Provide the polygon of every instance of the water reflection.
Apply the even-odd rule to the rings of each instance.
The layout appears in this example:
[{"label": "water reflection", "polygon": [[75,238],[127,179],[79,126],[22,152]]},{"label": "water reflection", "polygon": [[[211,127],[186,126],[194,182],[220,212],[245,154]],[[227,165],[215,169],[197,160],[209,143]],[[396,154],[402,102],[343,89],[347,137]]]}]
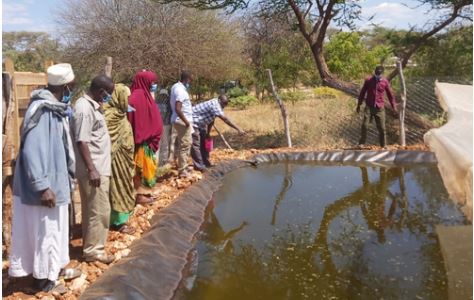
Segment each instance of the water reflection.
[{"label": "water reflection", "polygon": [[214,200],[211,200],[208,209],[207,209],[204,222],[202,226],[203,230],[201,233],[199,238],[203,241],[219,250],[223,250],[227,253],[231,252],[234,248],[232,242],[232,238],[246,226],[248,225],[248,222],[244,221],[238,226],[228,231],[224,231],[215,214],[213,209],[214,207]]},{"label": "water reflection", "polygon": [[271,225],[275,225],[276,221],[277,212],[279,207],[282,200],[285,199],[286,194],[291,187],[292,185],[292,180],[291,165],[289,164],[285,164],[285,173],[281,187],[281,189],[277,196],[276,195],[274,207],[272,213]]},{"label": "water reflection", "polygon": [[[435,167],[381,168],[374,170],[361,165],[359,178],[349,177],[347,183],[359,180],[360,186],[342,196],[326,202],[321,217],[315,211],[312,218],[304,218],[307,205],[296,215],[289,213],[302,202],[309,204],[324,201],[320,195],[293,189],[302,178],[316,184],[331,175],[331,170],[315,166],[312,173],[298,165],[287,164],[281,173],[280,183],[274,182],[270,187],[259,182],[252,187],[258,196],[260,188],[268,194],[279,191],[274,199],[247,199],[251,193],[238,192],[217,197],[229,197],[222,206],[239,200],[246,209],[232,211],[232,216],[238,215],[241,219],[239,226],[229,226],[230,230],[224,230],[219,218],[226,219],[225,206],[220,210],[211,208],[206,216],[206,221],[198,246],[197,278],[192,289],[185,292],[185,298],[190,299],[402,299],[443,299],[447,298],[445,271],[434,231],[435,224],[464,223],[464,219],[451,202],[447,201],[447,196]],[[271,226],[262,229],[257,216],[249,221],[252,201],[265,202],[272,213]],[[262,246],[259,240],[249,238],[253,233],[263,231],[269,238]],[[346,182],[340,182],[337,189],[332,190],[325,186],[321,188],[325,194],[340,194]],[[348,169],[339,168],[341,173],[335,179],[347,174]],[[263,174],[256,172],[254,180]],[[423,180],[427,174],[431,180]]]}]

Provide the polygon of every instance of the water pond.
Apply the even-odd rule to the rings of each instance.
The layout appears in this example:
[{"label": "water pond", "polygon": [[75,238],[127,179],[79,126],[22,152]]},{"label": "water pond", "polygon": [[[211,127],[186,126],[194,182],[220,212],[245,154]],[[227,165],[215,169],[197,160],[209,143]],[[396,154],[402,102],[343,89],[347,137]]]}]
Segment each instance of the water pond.
[{"label": "water pond", "polygon": [[245,168],[234,171],[225,176],[222,188],[215,194],[207,211],[204,223],[197,237],[196,250],[191,255],[188,272],[177,298],[185,299],[443,299],[447,299],[447,278],[435,230],[437,224],[454,225],[467,223],[463,215],[449,198],[435,164],[398,167],[338,166],[312,163],[274,163],[261,165],[257,168]]}]

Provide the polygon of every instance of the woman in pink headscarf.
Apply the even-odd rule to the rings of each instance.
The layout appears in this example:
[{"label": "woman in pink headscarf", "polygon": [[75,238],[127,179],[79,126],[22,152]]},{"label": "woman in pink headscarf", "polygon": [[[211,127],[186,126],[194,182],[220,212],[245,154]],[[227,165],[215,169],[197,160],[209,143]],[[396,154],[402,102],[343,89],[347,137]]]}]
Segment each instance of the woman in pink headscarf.
[{"label": "woman in pink headscarf", "polygon": [[137,189],[136,204],[146,204],[154,201],[153,192],[153,188],[156,183],[156,176],[157,162],[155,154],[159,147],[159,143],[163,128],[161,116],[157,106],[152,96],[152,92],[156,91],[158,78],[153,71],[144,70],[137,73],[134,78],[129,99],[129,104],[132,108],[129,109],[128,118],[132,126],[134,136],[135,148],[135,154],[134,158],[136,166],[135,183]]}]

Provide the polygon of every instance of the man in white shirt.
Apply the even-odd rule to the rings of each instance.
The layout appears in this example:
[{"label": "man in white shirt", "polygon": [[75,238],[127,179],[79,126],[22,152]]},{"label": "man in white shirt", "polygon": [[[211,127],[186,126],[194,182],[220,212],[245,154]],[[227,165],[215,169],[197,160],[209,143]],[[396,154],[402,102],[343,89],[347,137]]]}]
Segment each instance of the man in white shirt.
[{"label": "man in white shirt", "polygon": [[185,71],[183,71],[178,82],[171,87],[170,102],[172,110],[171,121],[175,130],[176,130],[179,147],[176,151],[178,152],[178,169],[180,177],[187,177],[189,175],[186,169],[192,142],[192,131],[193,133],[192,123],[193,117],[191,100],[188,91],[192,78],[191,74]]}]

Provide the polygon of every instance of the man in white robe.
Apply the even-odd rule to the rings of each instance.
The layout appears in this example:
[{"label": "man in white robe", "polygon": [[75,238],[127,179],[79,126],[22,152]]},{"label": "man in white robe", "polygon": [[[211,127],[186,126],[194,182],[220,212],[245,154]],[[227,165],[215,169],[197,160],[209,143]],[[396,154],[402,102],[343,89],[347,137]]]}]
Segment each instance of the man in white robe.
[{"label": "man in white robe", "polygon": [[70,64],[59,64],[51,66],[47,71],[48,75],[48,86],[44,89],[33,91],[22,127],[20,148],[16,163],[13,185],[13,205],[12,240],[9,275],[13,277],[23,277],[31,274],[35,280],[35,287],[42,291],[55,291],[61,293],[65,292],[65,287],[58,282],[60,270],[69,263],[69,239],[68,206],[72,189],[72,180],[75,170],[75,158],[69,130],[68,117],[70,110],[69,104],[74,86],[74,75]]}]

